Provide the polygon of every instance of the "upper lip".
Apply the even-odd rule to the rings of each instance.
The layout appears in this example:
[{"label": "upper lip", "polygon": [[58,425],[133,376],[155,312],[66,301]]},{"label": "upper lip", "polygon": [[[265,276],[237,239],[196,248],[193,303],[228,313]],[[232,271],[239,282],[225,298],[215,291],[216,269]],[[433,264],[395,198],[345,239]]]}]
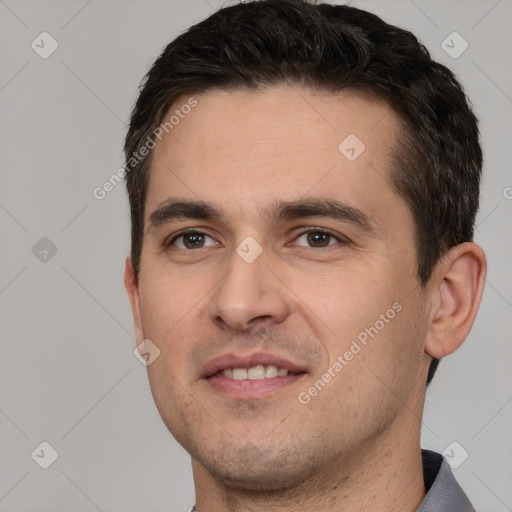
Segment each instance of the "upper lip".
[{"label": "upper lip", "polygon": [[286,369],[290,372],[297,373],[306,372],[305,368],[281,356],[267,352],[259,352],[245,355],[236,355],[232,353],[227,353],[213,358],[207,362],[203,370],[203,377],[208,378],[225,369],[230,368],[244,368],[248,369],[257,365],[268,365],[273,364],[279,368]]}]

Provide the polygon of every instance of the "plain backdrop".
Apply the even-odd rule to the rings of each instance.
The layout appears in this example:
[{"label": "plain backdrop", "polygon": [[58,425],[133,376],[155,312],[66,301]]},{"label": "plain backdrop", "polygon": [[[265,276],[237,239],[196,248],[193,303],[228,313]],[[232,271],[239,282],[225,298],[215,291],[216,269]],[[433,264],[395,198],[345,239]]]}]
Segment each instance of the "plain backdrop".
[{"label": "plain backdrop", "polygon": [[[150,1],[92,0],[0,0],[0,114],[1,146],[0,223],[1,229],[0,300],[2,349],[0,359],[0,511],[83,512],[185,511],[195,502],[189,457],[168,433],[153,403],[144,366],[133,356],[134,340],[131,313],[122,283],[124,261],[129,249],[129,216],[124,184],[118,185],[99,201],[92,193],[123,165],[122,145],[130,110],[137,96],[139,81],[166,44],[189,26],[203,19],[224,3],[217,0],[154,0]],[[487,252],[489,269],[483,301],[474,328],[459,352],[444,360],[427,395],[422,440],[424,446],[441,452],[455,440],[469,456],[454,472],[478,511],[512,511],[512,276],[511,271],[512,222],[512,65],[511,0],[420,0],[360,1],[350,2],[414,32],[438,60],[452,68],[463,83],[481,121],[485,169],[476,239]],[[48,469],[41,468],[43,452],[47,462],[59,454]]]}]

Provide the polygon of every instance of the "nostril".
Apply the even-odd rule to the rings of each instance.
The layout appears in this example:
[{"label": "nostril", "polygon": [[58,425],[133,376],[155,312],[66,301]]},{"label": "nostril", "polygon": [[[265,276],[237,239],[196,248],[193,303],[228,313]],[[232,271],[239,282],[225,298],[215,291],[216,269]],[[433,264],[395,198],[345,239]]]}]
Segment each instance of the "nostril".
[{"label": "nostril", "polygon": [[254,324],[259,323],[272,319],[272,316],[268,315],[262,315],[250,320],[249,323],[250,324]]}]

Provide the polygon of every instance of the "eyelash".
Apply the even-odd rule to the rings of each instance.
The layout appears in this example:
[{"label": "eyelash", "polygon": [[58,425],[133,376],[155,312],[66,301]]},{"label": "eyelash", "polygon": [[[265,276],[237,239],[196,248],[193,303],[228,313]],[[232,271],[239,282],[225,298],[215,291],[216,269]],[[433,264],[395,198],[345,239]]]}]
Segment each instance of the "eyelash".
[{"label": "eyelash", "polygon": [[[315,228],[313,227],[299,233],[294,239],[294,241],[298,240],[301,237],[310,233],[315,233],[328,235],[337,240],[337,243],[348,244],[349,240],[345,237],[327,229],[323,228]],[[214,238],[204,232],[197,229],[187,229],[176,234],[168,241],[164,243],[165,247],[168,249],[172,247],[177,240],[187,235],[193,234],[204,235],[214,240]],[[206,248],[204,247],[200,247],[197,249],[186,249],[176,248],[176,250],[190,252]],[[323,247],[305,247],[312,249],[325,249],[333,246],[337,244],[330,244]]]}]

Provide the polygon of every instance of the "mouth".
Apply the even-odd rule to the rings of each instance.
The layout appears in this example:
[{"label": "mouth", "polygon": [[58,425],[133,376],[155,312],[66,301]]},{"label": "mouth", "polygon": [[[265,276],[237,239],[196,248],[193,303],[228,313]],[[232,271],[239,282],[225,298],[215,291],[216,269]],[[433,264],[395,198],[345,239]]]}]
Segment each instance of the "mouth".
[{"label": "mouth", "polygon": [[215,376],[222,376],[231,379],[240,381],[241,380],[259,380],[280,377],[286,377],[300,374],[302,372],[291,372],[285,368],[280,368],[273,364],[266,365],[258,364],[248,369],[246,368],[226,368],[216,373]]},{"label": "mouth", "polygon": [[232,354],[227,354],[213,359],[205,367],[203,377],[214,391],[232,398],[247,399],[265,398],[279,389],[285,388],[302,379],[307,372],[306,368],[281,357],[267,353],[260,353],[247,356],[239,356]]}]

